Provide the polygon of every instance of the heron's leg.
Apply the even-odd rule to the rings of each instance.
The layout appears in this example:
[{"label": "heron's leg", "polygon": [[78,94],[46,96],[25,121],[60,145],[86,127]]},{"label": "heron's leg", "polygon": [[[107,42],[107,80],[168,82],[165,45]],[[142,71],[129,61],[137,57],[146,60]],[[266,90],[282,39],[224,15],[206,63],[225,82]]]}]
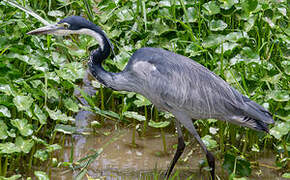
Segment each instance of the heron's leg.
[{"label": "heron's leg", "polygon": [[211,169],[210,173],[211,173],[212,180],[216,179],[215,178],[215,159],[213,155],[207,149],[196,130],[190,117],[184,113],[174,113],[174,114],[176,117],[185,128],[193,135],[200,145],[205,153],[207,158],[208,164]]},{"label": "heron's leg", "polygon": [[175,153],[174,157],[170,164],[170,165],[165,174],[166,178],[167,179],[168,179],[176,163],[180,157],[183,152],[185,148],[185,145],[182,133],[180,122],[176,120],[176,126],[178,134],[178,142],[177,149]]}]

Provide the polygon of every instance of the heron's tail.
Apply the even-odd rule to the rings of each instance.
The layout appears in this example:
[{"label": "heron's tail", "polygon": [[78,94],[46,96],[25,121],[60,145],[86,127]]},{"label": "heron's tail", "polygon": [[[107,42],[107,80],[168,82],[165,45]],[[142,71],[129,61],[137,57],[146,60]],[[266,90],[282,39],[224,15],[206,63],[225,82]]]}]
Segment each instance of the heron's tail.
[{"label": "heron's tail", "polygon": [[246,117],[241,118],[240,120],[242,123],[242,125],[246,126],[255,130],[261,131],[265,131],[265,132],[269,133],[268,124],[262,121],[254,119],[250,117],[244,116]]},{"label": "heron's tail", "polygon": [[268,127],[268,125],[273,124],[274,124],[274,121],[272,117],[272,114],[261,106],[248,98],[244,96],[243,95],[244,104],[245,102],[245,107],[243,107],[244,115],[242,118],[242,122],[246,124],[245,125],[253,129],[261,131],[269,132]]}]

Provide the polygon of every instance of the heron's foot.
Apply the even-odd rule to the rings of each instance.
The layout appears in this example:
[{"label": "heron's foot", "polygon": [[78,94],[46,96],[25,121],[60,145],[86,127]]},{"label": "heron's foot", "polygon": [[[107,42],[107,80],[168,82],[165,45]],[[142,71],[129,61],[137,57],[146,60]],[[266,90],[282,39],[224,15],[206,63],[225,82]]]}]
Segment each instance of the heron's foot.
[{"label": "heron's foot", "polygon": [[206,154],[207,159],[209,167],[211,168],[210,172],[211,176],[211,180],[215,180],[215,159],[213,155],[208,151]]}]

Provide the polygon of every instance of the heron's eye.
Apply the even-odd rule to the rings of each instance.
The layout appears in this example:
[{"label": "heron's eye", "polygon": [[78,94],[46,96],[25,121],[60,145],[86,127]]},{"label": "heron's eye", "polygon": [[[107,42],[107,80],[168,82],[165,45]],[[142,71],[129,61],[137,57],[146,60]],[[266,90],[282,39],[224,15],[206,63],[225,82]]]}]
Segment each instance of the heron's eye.
[{"label": "heron's eye", "polygon": [[65,23],[62,24],[65,29],[68,29],[70,25],[71,24]]}]

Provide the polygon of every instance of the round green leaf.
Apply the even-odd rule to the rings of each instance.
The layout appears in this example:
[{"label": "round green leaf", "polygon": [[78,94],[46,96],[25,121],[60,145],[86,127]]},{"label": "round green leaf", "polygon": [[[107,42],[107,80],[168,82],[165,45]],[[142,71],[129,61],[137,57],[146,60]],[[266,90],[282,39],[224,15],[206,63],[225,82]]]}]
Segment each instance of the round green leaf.
[{"label": "round green leaf", "polygon": [[220,8],[216,3],[215,1],[210,1],[210,2],[203,4],[203,12],[208,15],[212,15],[220,13]]},{"label": "round green leaf", "polygon": [[11,120],[11,124],[19,130],[21,135],[24,136],[29,136],[33,133],[32,126],[30,123],[29,125],[27,119],[14,119],[16,120]]},{"label": "round green leaf", "polygon": [[137,99],[137,100],[134,101],[134,104],[138,107],[146,106],[151,104],[151,102],[143,96],[138,94],[136,95]]},{"label": "round green leaf", "polygon": [[65,107],[70,110],[74,112],[78,112],[79,110],[78,104],[74,102],[71,98],[66,98],[64,101]]},{"label": "round green leaf", "polygon": [[59,110],[54,111],[49,109],[50,108],[46,108],[46,110],[48,113],[51,119],[52,118],[54,120],[59,120],[65,123],[67,123],[67,121],[74,121],[74,118],[71,117],[66,115],[66,114],[63,113]]},{"label": "round green leaf", "polygon": [[284,102],[289,101],[290,97],[289,95],[289,91],[283,90],[276,90],[272,91],[269,95],[269,98],[279,102]]},{"label": "round green leaf", "polygon": [[132,118],[137,120],[140,121],[145,121],[146,120],[145,116],[143,116],[139,114],[136,112],[131,111],[127,111],[123,113],[124,116],[128,118]]},{"label": "round green leaf", "polygon": [[48,159],[48,152],[44,150],[37,150],[35,154],[34,153],[34,157],[42,161],[44,161]]},{"label": "round green leaf", "polygon": [[18,175],[12,175],[14,176],[9,177],[5,178],[7,177],[0,176],[0,179],[3,180],[16,180],[22,177],[20,174],[16,174]]},{"label": "round green leaf", "polygon": [[232,52],[235,48],[239,46],[239,44],[230,42],[226,42],[224,43],[223,43],[217,48],[215,52],[219,54],[221,54],[223,51],[223,53]]},{"label": "round green leaf", "polygon": [[57,124],[54,130],[54,131],[61,132],[65,134],[72,134],[76,132],[76,127],[74,127],[70,125]]},{"label": "round green leaf", "polygon": [[2,92],[6,94],[6,95],[10,95],[14,94],[11,88],[8,84],[0,84],[0,92]]},{"label": "round green leaf", "polygon": [[49,16],[56,17],[63,17],[65,15],[64,12],[57,10],[52,10],[54,11],[49,11],[48,14]]},{"label": "round green leaf", "polygon": [[4,117],[2,116],[10,118],[11,116],[11,114],[9,110],[6,106],[0,105],[0,118],[1,116]]},{"label": "round green leaf", "polygon": [[211,34],[207,37],[206,37],[202,44],[205,48],[210,48],[216,46],[220,44],[224,41],[225,37],[224,35],[216,34]]},{"label": "round green leaf", "polygon": [[227,40],[233,42],[237,42],[242,39],[249,39],[249,37],[247,33],[245,32],[232,32],[228,34],[227,34],[225,38],[225,40]]},{"label": "round green leaf", "polygon": [[26,140],[25,140],[20,136],[19,135],[16,139],[15,144],[21,151],[27,154],[28,153],[29,153],[32,148],[34,144],[34,141],[32,139]]},{"label": "round green leaf", "polygon": [[62,149],[62,147],[60,145],[56,144],[51,144],[53,145],[49,145],[46,147],[46,151],[48,152],[51,152]]},{"label": "round green leaf", "polygon": [[34,175],[36,176],[38,180],[49,180],[49,178],[47,174],[45,172],[41,171],[34,171]]},{"label": "round green leaf", "polygon": [[0,145],[0,149],[1,153],[6,154],[18,153],[21,152],[21,149],[13,143],[9,142],[5,143],[1,143]]},{"label": "round green leaf", "polygon": [[31,106],[33,102],[33,99],[29,96],[24,96],[18,95],[14,97],[13,101],[16,106],[19,112],[20,111],[29,110],[29,109]]},{"label": "round green leaf", "polygon": [[167,121],[156,122],[152,120],[150,120],[148,124],[150,126],[156,128],[163,128],[167,127],[170,123],[171,122]]},{"label": "round green leaf", "polygon": [[253,11],[257,8],[258,2],[257,0],[243,0],[241,3],[242,6],[244,11],[248,12],[252,12]]},{"label": "round green leaf", "polygon": [[270,134],[274,136],[276,139],[281,140],[281,137],[287,134],[288,134],[288,133],[290,130],[290,123],[288,122],[276,122],[274,127],[270,129]]},{"label": "round green leaf", "polygon": [[34,107],[34,113],[35,115],[38,119],[41,125],[42,123],[42,125],[45,124],[46,124],[47,117],[45,113],[43,113],[43,112],[37,104],[35,104]]},{"label": "round green leaf", "polygon": [[201,138],[204,143],[209,150],[211,150],[217,147],[217,142],[211,137],[213,136],[207,135]]},{"label": "round green leaf", "polygon": [[290,179],[290,173],[285,173],[281,176],[284,178],[286,178]]},{"label": "round green leaf", "polygon": [[227,26],[227,25],[224,21],[220,20],[212,20],[209,25],[210,30],[213,31],[220,31],[224,30]]},{"label": "round green leaf", "polygon": [[7,138],[8,136],[7,130],[8,128],[4,121],[0,120],[0,139],[3,140]]}]

